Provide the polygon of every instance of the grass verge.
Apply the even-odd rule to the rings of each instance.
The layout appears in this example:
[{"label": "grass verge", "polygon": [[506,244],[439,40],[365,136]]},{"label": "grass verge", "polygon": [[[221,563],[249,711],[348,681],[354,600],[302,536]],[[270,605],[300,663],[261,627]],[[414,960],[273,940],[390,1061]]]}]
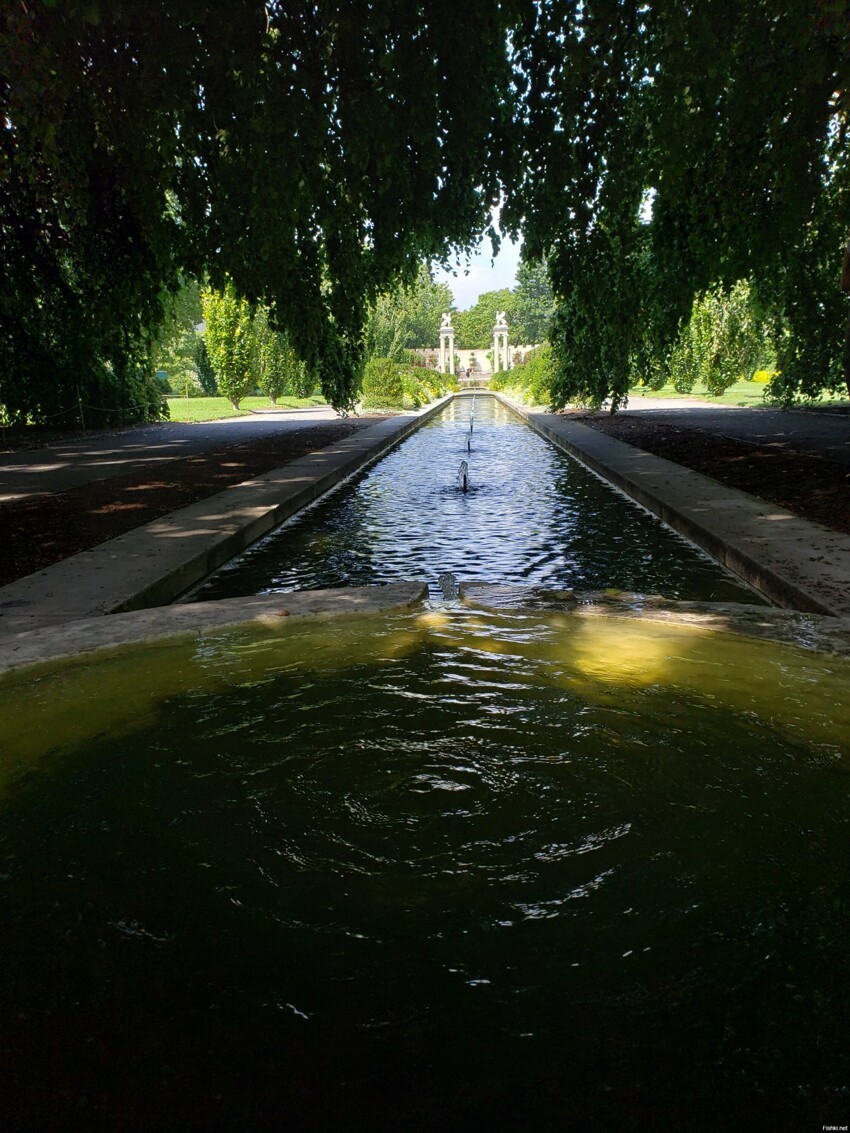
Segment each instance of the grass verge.
[{"label": "grass verge", "polygon": [[311,408],[327,404],[323,397],[315,396],[300,398],[287,396],[278,398],[276,406],[272,406],[268,397],[249,397],[242,400],[239,410],[235,410],[229,401],[224,397],[190,398],[175,396],[167,398],[171,421],[180,422],[202,422],[231,417],[245,416],[254,411],[271,409]]},{"label": "grass verge", "polygon": [[[632,405],[643,399],[662,398],[688,398],[704,400],[713,404],[746,407],[768,406],[773,404],[764,400],[765,391],[767,387],[765,383],[741,380],[730,387],[719,397],[708,392],[702,383],[697,383],[689,394],[678,393],[671,384],[654,391],[642,386],[635,386],[629,390],[629,398]],[[849,405],[848,399],[823,394],[811,402],[799,403],[803,406],[808,407]]]}]

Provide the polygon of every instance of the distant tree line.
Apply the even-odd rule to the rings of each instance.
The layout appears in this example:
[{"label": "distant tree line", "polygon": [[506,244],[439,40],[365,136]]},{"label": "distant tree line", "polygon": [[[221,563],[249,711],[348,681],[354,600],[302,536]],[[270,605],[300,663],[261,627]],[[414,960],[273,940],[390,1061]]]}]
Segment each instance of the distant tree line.
[{"label": "distant tree line", "polygon": [[193,281],[187,281],[173,301],[153,349],[153,362],[160,375],[160,391],[191,396],[225,396],[237,409],[243,398],[257,390],[269,398],[273,405],[282,396],[308,397],[315,388],[316,380],[296,354],[288,336],[271,326],[268,309],[261,305],[252,306],[237,294],[231,283],[222,292],[201,288]]},{"label": "distant tree line", "polygon": [[539,343],[547,340],[554,302],[545,264],[520,262],[515,288],[482,293],[472,307],[464,311],[456,311],[450,285],[435,283],[428,267],[422,264],[413,282],[408,287],[397,287],[381,295],[369,310],[365,339],[365,358],[388,357],[402,362],[411,349],[437,347],[442,313],[452,311],[456,346],[463,349],[487,350],[492,346],[492,332],[497,311],[505,310],[510,327],[510,341],[519,344]]}]

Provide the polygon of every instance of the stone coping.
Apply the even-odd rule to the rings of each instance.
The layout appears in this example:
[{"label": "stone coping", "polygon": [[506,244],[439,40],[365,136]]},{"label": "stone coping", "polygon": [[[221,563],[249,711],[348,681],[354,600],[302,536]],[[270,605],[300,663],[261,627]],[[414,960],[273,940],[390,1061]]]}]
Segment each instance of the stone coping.
[{"label": "stone coping", "polygon": [[560,415],[529,410],[498,392],[490,393],[533,427],[536,431],[636,501],[778,605],[799,610],[842,617],[850,616],[850,537],[810,521],[660,457],[648,453]]},{"label": "stone coping", "polygon": [[[28,663],[27,631],[67,625],[69,635],[56,657],[87,651],[95,637],[80,624],[122,611],[148,609],[147,640],[183,631],[180,626],[204,625],[203,614],[209,610],[210,624],[234,625],[258,616],[275,616],[274,609],[315,598],[306,594],[258,597],[176,607],[188,611],[185,622],[173,621],[172,611],[161,608],[288,517],[381,456],[445,405],[451,394],[416,415],[391,418],[333,446],[202,501],[0,589],[0,670]],[[779,621],[760,606],[748,621],[742,620],[741,607],[676,603],[640,599],[641,615],[659,620],[699,616],[702,625],[759,636],[766,625],[774,639],[820,649],[843,651],[842,624],[850,613],[850,539],[776,509],[763,502],[553,414],[531,413],[497,392],[496,397],[542,434],[647,508],[781,605],[838,617],[833,637],[810,621]],[[622,601],[617,613],[608,595],[603,601],[581,601],[581,616],[636,616],[636,600]],[[352,611],[359,608],[355,587],[340,591]],[[230,621],[216,623],[218,607]],[[244,618],[231,603],[243,603]],[[386,587],[363,588],[390,594]]]},{"label": "stone coping", "polygon": [[677,601],[664,598],[617,591],[581,592],[489,583],[481,581],[466,581],[459,584],[459,597],[462,603],[473,608],[501,612],[516,610],[555,611],[579,618],[610,618],[669,624],[769,640],[821,653],[850,658],[850,617],[837,617],[745,604]]},{"label": "stone coping", "polygon": [[426,583],[405,581],[383,585],[283,593],[170,606],[73,621],[18,633],[6,639],[0,658],[0,674],[72,658],[86,661],[100,651],[135,645],[195,638],[217,631],[254,624],[278,627],[303,620],[344,616],[398,613],[419,607],[427,599],[428,589]]},{"label": "stone coping", "polygon": [[[34,668],[38,673],[46,666],[71,659],[84,662],[101,653],[136,645],[169,644],[255,624],[280,631],[283,627],[310,619],[405,613],[423,607],[429,596],[425,582],[405,581],[385,585],[282,593],[136,611],[84,620],[19,633],[8,639],[0,659],[0,675]],[[568,618],[605,618],[666,624],[769,640],[823,654],[850,658],[850,619],[730,603],[683,602],[623,592],[579,592],[471,581],[460,582],[459,603],[471,609],[502,613],[533,611],[562,614]]]},{"label": "stone coping", "polygon": [[386,453],[437,412],[451,399],[451,393],[416,414],[390,417],[347,438],[254,479],[243,482],[0,588],[0,638],[31,629],[136,609],[166,605],[285,520]]}]

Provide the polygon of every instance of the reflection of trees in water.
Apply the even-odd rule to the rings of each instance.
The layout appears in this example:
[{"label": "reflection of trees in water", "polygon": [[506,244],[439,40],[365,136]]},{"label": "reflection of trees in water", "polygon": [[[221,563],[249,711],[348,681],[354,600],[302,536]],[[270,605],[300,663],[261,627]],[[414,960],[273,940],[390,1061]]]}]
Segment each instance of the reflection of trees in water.
[{"label": "reflection of trees in water", "polygon": [[571,578],[570,585],[577,589],[615,589],[662,595],[671,598],[693,598],[698,593],[701,599],[758,600],[719,566],[636,505],[624,506],[621,496],[571,460],[553,482],[553,494],[559,501],[553,525],[557,532],[566,570]]},{"label": "reflection of trees in water", "polygon": [[[820,749],[784,738],[773,726],[665,685],[640,689],[576,680],[568,661],[538,682],[533,658],[460,653],[446,637],[385,663],[345,656],[326,670],[317,669],[306,635],[307,664],[251,670],[252,653],[220,645],[224,682],[166,696],[136,729],[91,739],[37,775],[24,776],[3,802],[4,906],[0,943],[11,970],[0,991],[7,1043],[2,1079],[39,1085],[27,1099],[29,1127],[49,1127],[56,1101],[84,1089],[119,1126],[128,1104],[128,1065],[134,1116],[147,1128],[159,1122],[164,1098],[185,1129],[198,1127],[188,1109],[215,1089],[209,1112],[238,1112],[241,1128],[266,1128],[292,1097],[316,1079],[337,1100],[332,1127],[344,1128],[354,1100],[376,1113],[361,1067],[375,1064],[375,1033],[386,1038],[380,1064],[437,1065],[441,1107],[485,1096],[498,1072],[517,1097],[532,1079],[526,1108],[538,1128],[555,1128],[577,1075],[605,1091],[612,1075],[596,1054],[610,1048],[612,1010],[617,1012],[617,1068],[624,1093],[650,1076],[659,1032],[674,1052],[658,1090],[681,1098],[698,1064],[716,1068],[710,1084],[728,1110],[713,1128],[737,1128],[735,1082],[745,1081],[747,1093],[775,1088],[776,1067],[821,1089],[847,1080],[848,1054],[841,1044],[817,1044],[824,1022],[807,995],[781,993],[790,973],[802,973],[826,1013],[846,1003],[846,976],[837,962],[850,928],[843,867],[849,805]],[[486,1052],[471,1077],[456,1075],[458,1034],[467,1048]],[[542,1037],[527,1055],[529,1036],[507,1025],[503,981],[509,981],[512,1017]],[[768,1059],[762,1059],[766,993],[775,1033]],[[65,1037],[78,1035],[83,1001],[87,1041],[69,1059]],[[322,1104],[308,1091],[303,1113]],[[746,665],[748,644],[730,648]]]}]

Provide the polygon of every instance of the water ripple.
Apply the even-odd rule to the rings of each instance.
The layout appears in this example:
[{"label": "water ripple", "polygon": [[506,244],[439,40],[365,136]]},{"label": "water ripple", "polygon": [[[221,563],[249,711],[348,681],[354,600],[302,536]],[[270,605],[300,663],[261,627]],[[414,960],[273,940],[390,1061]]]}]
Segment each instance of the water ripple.
[{"label": "water ripple", "polygon": [[456,402],[340,492],[304,512],[218,572],[195,594],[200,600],[258,593],[387,582],[405,578],[427,578],[434,598],[440,595],[438,579],[445,571],[466,579],[584,589],[614,588],[679,598],[757,601],[722,568],[529,429],[492,398],[482,397],[477,403],[475,439],[469,461],[472,490],[465,494],[456,489],[458,430],[469,410]]}]

